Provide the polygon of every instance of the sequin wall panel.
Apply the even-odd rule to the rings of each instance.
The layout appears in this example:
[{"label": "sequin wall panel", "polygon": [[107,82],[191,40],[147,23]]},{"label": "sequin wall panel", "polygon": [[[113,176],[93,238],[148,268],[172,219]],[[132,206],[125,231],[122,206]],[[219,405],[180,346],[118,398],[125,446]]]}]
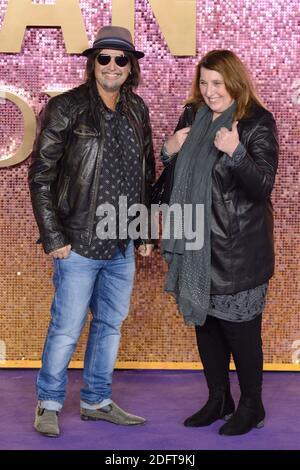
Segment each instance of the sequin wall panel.
[{"label": "sequin wall panel", "polygon": [[[299,260],[300,249],[299,216],[300,167],[299,163],[300,81],[300,13],[298,0],[217,0],[196,0],[196,56],[172,56],[148,0],[135,0],[135,40],[137,49],[145,51],[146,56],[141,62],[143,82],[138,91],[150,107],[157,159],[164,138],[172,133],[182,109],[182,103],[188,94],[197,60],[207,51],[217,48],[226,48],[235,51],[248,66],[266,105],[274,114],[278,124],[281,148],[279,170],[273,195],[277,259],[275,276],[270,285],[267,305],[263,318],[265,362],[273,364],[289,364],[299,362],[300,339]],[[28,159],[19,164],[0,168],[1,289],[0,306],[0,359],[10,361],[31,361],[40,359],[48,322],[52,293],[51,260],[35,242],[39,235],[32,213],[27,184]],[[166,267],[157,252],[151,259],[138,259],[135,288],[129,316],[125,323],[119,360],[135,362],[183,362],[192,364],[198,360],[192,328],[185,326],[172,298],[163,292],[163,283]],[[53,27],[27,27],[20,53],[0,53],[0,88],[23,99],[36,115],[47,101],[46,90],[67,89],[83,82],[85,59],[79,55],[67,53],[61,29]],[[25,130],[21,113],[16,104],[4,98],[0,99],[0,156],[2,160],[14,154],[23,142]],[[111,20],[113,0],[83,0],[79,2],[88,39],[91,43],[99,26],[109,24]],[[86,328],[73,359],[82,360],[87,333]],[[8,0],[0,0],[0,24],[2,28]],[[51,4],[56,1],[35,1]],[[158,164],[158,174],[162,167]]]}]

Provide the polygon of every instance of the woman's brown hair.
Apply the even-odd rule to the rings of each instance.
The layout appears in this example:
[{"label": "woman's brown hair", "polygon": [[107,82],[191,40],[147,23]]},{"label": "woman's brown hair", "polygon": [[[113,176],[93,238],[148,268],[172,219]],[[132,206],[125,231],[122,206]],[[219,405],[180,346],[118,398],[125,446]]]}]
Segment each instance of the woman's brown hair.
[{"label": "woman's brown hair", "polygon": [[[122,88],[130,91],[138,86],[140,82],[141,76],[140,67],[137,59],[134,55],[127,52],[123,52],[129,59],[131,67],[131,71],[127,79],[123,85]],[[95,73],[94,75],[95,67],[95,60],[101,50],[96,50],[89,55],[87,60],[85,74],[85,78],[86,82],[89,82],[95,80]]]},{"label": "woman's brown hair", "polygon": [[230,95],[237,103],[237,108],[234,117],[235,120],[239,120],[240,118],[250,116],[251,105],[255,103],[261,106],[265,107],[256,91],[246,68],[239,58],[232,52],[228,50],[214,50],[209,52],[201,59],[196,68],[196,72],[193,83],[191,96],[185,104],[191,104],[198,108],[205,104],[204,100],[201,94],[199,84],[201,72],[201,67],[218,72],[223,76],[226,89]]}]

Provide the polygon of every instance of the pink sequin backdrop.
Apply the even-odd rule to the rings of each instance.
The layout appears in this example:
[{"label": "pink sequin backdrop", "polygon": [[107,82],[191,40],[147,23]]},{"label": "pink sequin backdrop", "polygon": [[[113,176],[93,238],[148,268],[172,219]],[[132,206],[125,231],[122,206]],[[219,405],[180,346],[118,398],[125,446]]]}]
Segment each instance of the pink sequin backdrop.
[{"label": "pink sequin backdrop", "polygon": [[[276,219],[276,242],[277,262],[276,275],[271,283],[267,308],[264,315],[265,363],[284,364],[298,363],[300,358],[300,313],[299,254],[300,250],[299,209],[300,172],[299,164],[300,80],[300,8],[298,0],[197,0],[197,57],[175,57],[171,55],[147,0],[136,0],[135,21],[135,41],[138,49],[145,51],[146,57],[141,63],[143,79],[139,92],[148,104],[151,112],[156,155],[166,135],[172,132],[189,91],[196,62],[206,52],[215,48],[227,48],[235,51],[248,66],[265,103],[274,114],[279,127],[281,148],[279,171],[273,196]],[[0,169],[0,248],[1,252],[0,275],[0,359],[15,360],[39,360],[47,326],[52,292],[51,279],[51,262],[35,244],[37,230],[33,219],[26,181],[28,160],[19,165]],[[172,299],[163,293],[163,278],[165,267],[157,253],[151,260],[138,260],[136,283],[129,319],[125,322],[120,361],[197,362],[193,330],[184,325]],[[0,89],[8,90],[24,98],[37,114],[48,98],[41,90],[74,87],[82,81],[85,62],[83,57],[66,54],[61,29],[29,27],[26,31],[21,52],[17,54],[0,54]],[[23,139],[23,124],[19,111],[12,102],[0,100],[0,159],[13,154]],[[99,26],[109,24],[111,17],[111,0],[80,0],[80,5],[88,37],[91,42]],[[0,28],[7,8],[7,0],[0,0]],[[74,358],[82,359],[86,330]],[[56,3],[52,0],[32,3]]]}]

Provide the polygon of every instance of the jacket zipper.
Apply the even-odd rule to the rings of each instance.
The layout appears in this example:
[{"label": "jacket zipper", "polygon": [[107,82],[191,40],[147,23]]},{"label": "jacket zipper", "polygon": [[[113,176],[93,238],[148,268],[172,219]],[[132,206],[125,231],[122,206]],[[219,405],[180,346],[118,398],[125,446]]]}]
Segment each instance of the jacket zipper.
[{"label": "jacket zipper", "polygon": [[[143,147],[141,139],[137,132],[136,128],[134,124],[134,121],[130,119],[130,117],[128,114],[128,119],[129,121],[132,125],[133,130],[139,144],[140,148],[142,163],[142,178],[141,199],[141,203],[144,204],[145,202],[145,188],[146,168],[145,155],[143,151]],[[136,123],[137,121],[138,123],[138,119],[134,111],[131,108],[131,113],[134,115]]]},{"label": "jacket zipper", "polygon": [[94,187],[94,192],[92,198],[92,203],[91,205],[92,209],[90,213],[90,219],[88,224],[89,232],[88,243],[90,246],[91,240],[92,242],[93,230],[93,225],[95,214],[96,201],[97,199],[98,191],[96,188],[96,184],[99,189],[99,176],[101,168],[103,154],[104,140],[104,127],[103,120],[101,120],[100,125],[100,143],[98,151],[96,161],[97,159],[96,166],[96,173]]},{"label": "jacket zipper", "polygon": [[[146,180],[145,182],[146,176],[146,162],[145,153],[143,152],[143,148],[142,141],[139,135],[138,134],[135,126],[133,120],[131,120],[129,114],[128,116],[128,120],[130,121],[128,122],[132,124],[133,131],[135,135],[140,146],[141,157],[142,161],[142,178],[141,199],[141,204],[142,204],[146,203],[145,202],[146,182]],[[138,119],[135,112],[131,109],[131,112],[134,116],[137,123]],[[141,240],[142,244],[146,246],[146,241],[142,239]]]}]

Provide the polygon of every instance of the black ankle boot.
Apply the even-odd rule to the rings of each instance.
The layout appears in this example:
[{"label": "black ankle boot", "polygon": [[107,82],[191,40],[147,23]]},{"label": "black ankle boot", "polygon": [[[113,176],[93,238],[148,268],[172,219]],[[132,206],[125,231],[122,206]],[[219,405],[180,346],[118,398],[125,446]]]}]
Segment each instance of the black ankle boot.
[{"label": "black ankle boot", "polygon": [[220,428],[219,433],[221,435],[227,435],[229,436],[247,434],[252,428],[262,428],[264,425],[265,411],[261,399],[254,399],[249,397],[247,398],[241,398],[237,409],[233,416]]},{"label": "black ankle boot", "polygon": [[229,387],[224,392],[224,388],[220,389],[216,389],[210,392],[208,401],[200,410],[191,416],[187,418],[184,422],[184,426],[189,427],[202,427],[207,426],[220,419],[229,420],[233,413],[234,413],[235,407],[233,399],[231,395]]}]

